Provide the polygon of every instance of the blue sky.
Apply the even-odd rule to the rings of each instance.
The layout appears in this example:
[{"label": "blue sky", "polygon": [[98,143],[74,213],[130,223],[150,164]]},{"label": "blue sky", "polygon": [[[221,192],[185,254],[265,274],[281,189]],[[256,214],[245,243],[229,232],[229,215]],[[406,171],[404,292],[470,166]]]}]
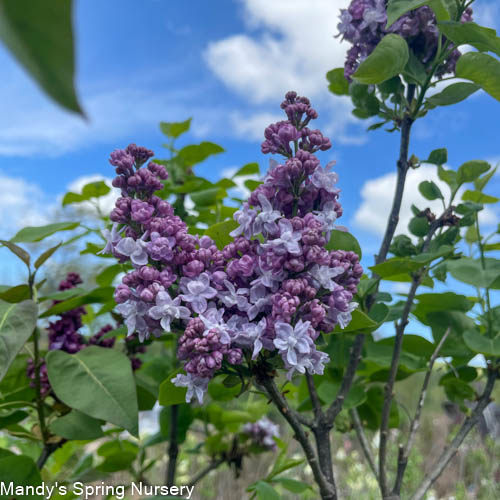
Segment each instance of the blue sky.
[{"label": "blue sky", "polygon": [[[4,50],[0,47],[0,63],[3,69],[0,94],[4,112],[0,118],[0,236],[9,238],[22,223],[44,223],[68,187],[92,176],[113,176],[107,160],[110,151],[133,142],[150,147],[161,157],[163,139],[157,125],[161,121],[179,121],[193,116],[193,130],[182,139],[181,144],[209,140],[221,144],[227,152],[197,167],[198,174],[214,179],[250,161],[258,161],[265,170],[270,159],[259,152],[264,126],[281,118],[279,104],[285,91],[292,89],[310,97],[321,118],[316,123],[332,139],[333,149],[321,155],[324,163],[336,158],[345,216],[342,221],[364,245],[366,266],[371,264],[371,255],[377,247],[391,195],[399,136],[381,131],[366,133],[367,124],[352,117],[348,100],[327,93],[325,71],[342,64],[347,46],[335,39],[338,11],[348,3],[344,0],[249,0],[208,2],[197,0],[187,2],[151,0],[87,0],[77,2],[75,21],[77,44],[77,86],[90,121],[66,114],[44,96]],[[450,164],[455,167],[468,159],[500,160],[498,137],[499,103],[481,93],[460,105],[433,111],[415,127],[411,151],[423,159],[435,148],[448,147]],[[411,202],[418,202],[417,183],[435,174],[432,166],[426,166],[411,173],[401,227],[403,231]],[[478,20],[494,28],[499,24],[500,10],[494,1],[477,1]],[[491,211],[483,218],[488,226],[497,223],[499,214]],[[500,193],[500,176],[496,176],[489,189],[490,194]]]}]

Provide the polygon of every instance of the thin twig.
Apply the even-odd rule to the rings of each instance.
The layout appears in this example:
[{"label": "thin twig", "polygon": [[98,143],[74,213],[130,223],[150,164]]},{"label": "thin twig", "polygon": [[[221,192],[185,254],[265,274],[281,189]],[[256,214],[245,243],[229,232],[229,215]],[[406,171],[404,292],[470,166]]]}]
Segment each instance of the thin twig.
[{"label": "thin twig", "polygon": [[[405,329],[409,321],[409,317],[416,294],[418,288],[426,271],[425,267],[414,275],[409,293],[403,309],[402,315],[396,327],[396,332],[393,352],[388,379],[384,389],[384,398],[381,417],[379,445],[379,483],[383,499],[389,496],[389,492],[387,482],[386,465],[387,447],[388,440],[390,411],[394,395],[393,391],[399,366],[399,362],[402,349],[403,339]],[[421,250],[423,254],[428,251],[433,236],[440,224],[441,218],[447,214],[447,210],[441,217],[432,223],[430,227]]]},{"label": "thin twig", "polygon": [[378,482],[378,474],[376,466],[375,461],[370,444],[367,438],[356,408],[352,408],[349,412],[353,426],[356,432],[357,437],[364,455],[374,475]]},{"label": "thin twig", "polygon": [[454,438],[450,444],[444,448],[443,452],[429,470],[430,471],[416,491],[409,500],[421,500],[437,478],[440,476],[452,458],[454,457],[462,443],[470,431],[477,423],[485,408],[490,402],[490,397],[494,387],[498,374],[497,367],[489,365],[487,382],[484,390],[471,414],[465,420]]},{"label": "thin twig", "polygon": [[320,493],[322,500],[337,500],[337,495],[335,485],[328,482],[321,469],[318,458],[308,437],[300,422],[296,417],[296,413],[291,410],[286,400],[277,387],[272,377],[265,376],[260,378],[258,382],[266,389],[270,398],[287,421],[295,433],[295,437],[302,447],[308,463],[312,470],[315,480],[319,487]]},{"label": "thin twig", "polygon": [[311,401],[316,421],[320,420],[323,415],[321,404],[314,382],[313,376],[306,370],[306,375],[305,373],[308,388]]},{"label": "thin twig", "polygon": [[222,457],[209,463],[208,465],[197,474],[196,474],[190,482],[189,485],[191,487],[195,486],[196,484],[212,471],[216,469],[225,462],[225,458]]},{"label": "thin twig", "polygon": [[[411,128],[414,121],[408,114],[403,119],[401,126],[400,153],[397,163],[398,172],[397,177],[396,189],[391,210],[382,243],[378,253],[375,259],[376,264],[383,263],[386,259],[388,251],[399,221],[399,217],[405,185],[406,177],[409,167],[408,160]],[[406,99],[410,105],[415,93],[415,85],[408,86]]]},{"label": "thin twig", "polygon": [[431,356],[420,394],[415,414],[411,422],[408,439],[405,445],[400,448],[400,452],[398,458],[398,465],[396,478],[393,490],[393,494],[399,495],[401,488],[405,471],[407,466],[409,455],[413,447],[419,426],[422,411],[425,401],[428,387],[431,377],[434,364],[437,359],[442,348],[452,329],[448,328],[442,337]]}]

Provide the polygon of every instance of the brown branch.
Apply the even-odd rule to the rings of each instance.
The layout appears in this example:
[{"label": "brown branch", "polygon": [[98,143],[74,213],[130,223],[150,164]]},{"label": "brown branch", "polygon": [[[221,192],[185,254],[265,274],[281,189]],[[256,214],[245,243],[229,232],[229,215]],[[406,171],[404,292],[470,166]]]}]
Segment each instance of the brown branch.
[{"label": "brown branch", "polygon": [[323,414],[321,406],[321,402],[317,393],[316,386],[315,388],[314,381],[313,377],[307,370],[305,374],[306,378],[307,384],[310,397],[316,421],[317,422],[322,419]]},{"label": "brown branch", "polygon": [[[401,125],[400,151],[397,163],[397,179],[396,188],[393,200],[393,204],[391,209],[382,243],[378,253],[375,259],[376,264],[382,263],[386,260],[387,254],[399,221],[399,217],[405,186],[406,176],[409,169],[408,157],[409,155],[410,133],[414,121],[408,113],[403,119]],[[409,85],[407,92],[407,100],[410,105],[415,93],[415,85]]]},{"label": "brown branch", "polygon": [[[406,300],[401,317],[396,327],[395,341],[388,379],[385,386],[380,428],[379,455],[379,481],[382,497],[389,498],[389,492],[387,483],[386,462],[390,412],[392,402],[394,395],[393,391],[399,366],[399,362],[402,349],[403,339],[405,329],[409,321],[409,317],[416,293],[421,281],[427,270],[426,266],[413,276],[411,287]],[[441,219],[447,215],[448,211],[445,211],[442,216],[431,224],[423,245],[421,250],[422,254],[428,251],[433,236],[435,232],[440,225]]]},{"label": "brown branch", "polygon": [[440,351],[450,333],[451,329],[449,327],[442,337],[431,356],[420,394],[415,414],[411,422],[408,439],[405,446],[401,446],[398,458],[398,465],[396,478],[392,494],[399,495],[401,488],[405,471],[407,466],[409,455],[413,447],[419,426],[421,414],[426,397],[428,387],[431,377],[434,364],[438,357]]},{"label": "brown branch", "polygon": [[166,486],[172,486],[175,484],[175,476],[177,464],[177,460],[179,451],[177,432],[178,434],[178,405],[172,405],[170,409],[170,418],[169,441],[168,456],[169,458],[166,473]]},{"label": "brown branch", "polygon": [[270,398],[276,406],[279,411],[289,424],[295,433],[295,437],[302,447],[308,463],[312,470],[316,482],[319,488],[322,500],[337,500],[337,496],[336,489],[334,484],[330,484],[321,469],[318,458],[310,441],[306,432],[297,418],[296,413],[292,411],[284,397],[277,387],[273,379],[269,376],[259,377],[258,383],[262,385],[266,390]]},{"label": "brown branch", "polygon": [[490,397],[494,387],[498,374],[497,367],[489,365],[488,368],[488,376],[486,385],[484,390],[471,414],[466,418],[456,435],[450,444],[445,447],[441,455],[431,467],[430,471],[416,491],[409,500],[421,500],[435,481],[442,473],[456,453],[467,435],[470,431],[477,423],[485,408],[490,402]]},{"label": "brown branch", "polygon": [[356,408],[349,410],[350,417],[363,453],[374,475],[378,482],[378,474],[374,456],[373,455],[372,450],[365,433],[358,413]]}]

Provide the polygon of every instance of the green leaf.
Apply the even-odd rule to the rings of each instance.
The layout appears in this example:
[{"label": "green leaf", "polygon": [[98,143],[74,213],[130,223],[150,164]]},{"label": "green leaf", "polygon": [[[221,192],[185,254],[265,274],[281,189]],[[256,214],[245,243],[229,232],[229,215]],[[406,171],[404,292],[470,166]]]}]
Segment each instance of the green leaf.
[{"label": "green leaf", "polygon": [[195,205],[204,207],[216,205],[217,200],[223,199],[226,195],[226,191],[219,187],[211,188],[193,193],[190,196]]},{"label": "green leaf", "polygon": [[327,250],[339,250],[352,251],[358,255],[361,260],[362,255],[362,251],[360,246],[358,242],[354,236],[350,233],[345,231],[336,230],[332,230],[330,239],[326,247]]},{"label": "green leaf", "polygon": [[312,488],[308,484],[294,479],[286,478],[281,478],[273,478],[273,482],[281,484],[284,488],[291,492],[300,494],[307,490]]},{"label": "green leaf", "polygon": [[498,38],[495,30],[487,27],[481,26],[473,22],[459,22],[446,21],[442,22],[438,22],[438,28],[448,39],[454,42],[456,46],[465,45],[471,45],[482,52],[493,52],[500,57],[500,38]]},{"label": "green leaf", "polygon": [[38,242],[60,231],[65,231],[74,229],[79,226],[79,222],[59,222],[44,226],[30,227],[26,227],[20,230],[10,241],[16,243],[21,242],[25,243],[32,242]]},{"label": "green leaf", "polygon": [[500,275],[500,261],[496,259],[490,258],[485,258],[485,265],[486,269],[483,270],[481,261],[466,257],[462,257],[461,259],[449,261],[447,265],[448,270],[453,277],[458,280],[480,288],[486,288],[491,287]]},{"label": "green leaf", "polygon": [[483,354],[487,356],[500,356],[500,337],[490,338],[480,333],[474,329],[468,329],[464,334],[464,340],[468,347],[474,352]]},{"label": "green leaf", "polygon": [[168,137],[174,139],[178,138],[181,135],[189,130],[191,124],[192,118],[188,118],[186,121],[180,122],[160,122],[160,131]]},{"label": "green leaf", "polygon": [[448,159],[448,155],[447,150],[446,148],[441,148],[439,149],[434,150],[430,153],[429,157],[426,161],[426,163],[429,163],[440,166],[446,163]]},{"label": "green leaf", "polygon": [[343,67],[339,68],[336,68],[330,71],[325,75],[329,83],[329,89],[333,94],[340,95],[349,95],[349,83],[344,75],[344,68]]},{"label": "green leaf", "polygon": [[138,435],[138,414],[136,388],[129,359],[123,354],[113,349],[90,346],[76,354],[71,355],[63,351],[50,351],[46,358],[49,381],[57,397],[67,405],[97,419],[101,419],[121,427],[127,430],[134,435]]},{"label": "green leaf", "polygon": [[389,0],[387,8],[387,21],[386,30],[397,20],[406,13],[410,11],[418,8],[424,5],[430,6],[434,12],[438,21],[449,20],[450,18],[450,9],[452,5],[449,1],[445,0]]},{"label": "green leaf", "polygon": [[376,265],[368,268],[382,278],[386,278],[399,275],[413,272],[421,268],[423,264],[418,262],[413,261],[408,258],[396,257]]},{"label": "green leaf", "polygon": [[78,203],[89,200],[92,198],[98,198],[107,195],[111,190],[109,186],[103,181],[96,181],[86,184],[82,189],[81,194],[72,192],[68,192],[64,197],[62,203],[63,206],[74,203]]},{"label": "green leaf", "polygon": [[111,286],[115,278],[119,273],[123,271],[123,266],[120,264],[116,264],[105,268],[96,276],[96,282],[99,286],[103,287],[107,287]]},{"label": "green leaf", "polygon": [[363,312],[357,309],[352,312],[352,319],[350,323],[343,329],[338,324],[333,331],[333,333],[341,333],[358,332],[360,331],[365,332],[369,332],[375,330],[380,325]]},{"label": "green leaf", "polygon": [[496,203],[500,200],[499,198],[485,194],[480,191],[467,190],[462,196],[462,200],[481,204]]},{"label": "green leaf", "polygon": [[246,176],[253,175],[259,175],[260,173],[259,163],[248,163],[239,169],[232,177]]},{"label": "green leaf", "polygon": [[377,84],[389,79],[403,71],[409,58],[408,46],[405,40],[397,34],[390,34],[385,36],[370,55],[362,62],[353,76],[354,79],[362,83],[369,84]]},{"label": "green leaf", "polygon": [[6,454],[0,456],[0,483],[9,489],[11,483],[14,489],[13,493],[8,490],[6,495],[0,495],[0,500],[8,500],[13,498],[18,499],[22,499],[41,498],[36,495],[24,495],[15,493],[15,488],[18,486],[22,488],[26,486],[38,486],[42,484],[42,479],[35,463],[30,457],[23,455]]},{"label": "green leaf", "polygon": [[208,236],[213,239],[219,249],[221,250],[227,245],[233,241],[233,238],[228,234],[239,226],[237,222],[231,219],[215,224],[210,227],[206,229],[204,234]]},{"label": "green leaf", "polygon": [[[195,417],[192,406],[185,403],[183,403],[177,406],[177,442],[180,444],[185,441],[189,428]],[[170,429],[172,413],[171,408],[165,407],[161,409],[159,421],[160,423],[160,434],[166,439],[170,439]]]},{"label": "green leaf", "polygon": [[403,74],[404,78],[411,83],[415,83],[421,86],[424,85],[427,77],[427,73],[425,67],[418,57],[414,53],[410,48],[409,53],[409,58],[407,63],[404,69]]},{"label": "green leaf", "polygon": [[448,106],[462,101],[480,89],[481,87],[475,83],[463,82],[459,82],[448,86],[443,91],[428,98],[426,102],[434,106]]},{"label": "green leaf", "polygon": [[0,240],[0,243],[10,250],[10,251],[24,262],[28,267],[29,269],[30,261],[30,255],[23,249],[17,245],[9,241],[4,240]]},{"label": "green leaf", "polygon": [[9,304],[0,300],[0,381],[6,374],[10,365],[29,338],[33,332],[37,321],[37,306],[32,300],[27,300],[16,304]]},{"label": "green leaf", "polygon": [[107,303],[113,301],[114,287],[100,287],[102,288],[97,288],[85,294],[70,298],[56,304],[40,315],[41,318],[49,317],[53,315],[57,315],[84,305],[96,303]]},{"label": "green leaf", "polygon": [[137,457],[139,450],[138,446],[134,443],[124,440],[112,440],[114,441],[109,441],[100,446],[97,452],[99,456],[104,457],[104,461],[97,466],[97,470],[108,473],[117,472],[123,470],[128,470]]},{"label": "green leaf", "polygon": [[470,182],[474,181],[491,168],[491,166],[488,162],[480,160],[473,160],[465,163],[460,166],[457,172],[457,180],[459,184]]},{"label": "green leaf", "polygon": [[59,243],[59,244],[47,250],[40,255],[35,262],[34,267],[35,265],[35,270],[41,267],[60,247],[63,243]]},{"label": "green leaf", "polygon": [[427,200],[444,199],[444,198],[438,186],[432,181],[424,181],[419,184],[419,191]]},{"label": "green leaf", "polygon": [[183,161],[186,166],[192,166],[202,162],[210,156],[222,153],[225,151],[222,147],[218,145],[211,142],[203,142],[198,145],[189,145],[183,148],[179,151],[178,155]]},{"label": "green leaf", "polygon": [[494,169],[490,170],[488,173],[474,181],[474,185],[477,190],[482,191],[491,179],[496,173],[498,168],[498,164]]},{"label": "green leaf", "polygon": [[27,3],[17,0],[3,0],[0,4],[0,38],[24,68],[46,93],[59,104],[69,110],[84,115],[75,91],[74,82],[75,67],[72,22],[72,0],[54,0],[48,3],[43,0],[31,0]]},{"label": "green leaf", "polygon": [[169,377],[162,382],[159,389],[159,404],[163,406],[167,406],[180,404],[186,402],[186,398],[187,388],[175,386],[172,382],[172,380],[176,375],[180,373],[180,368],[169,375]]},{"label": "green leaf", "polygon": [[31,294],[29,286],[25,284],[22,284],[17,286],[11,287],[1,291],[0,294],[0,300],[2,300],[11,303],[16,303],[20,302],[24,300],[30,299],[30,294]]},{"label": "green leaf", "polygon": [[252,491],[254,491],[257,495],[258,500],[280,500],[281,498],[277,491],[268,483],[263,481],[257,481],[252,487]]},{"label": "green leaf", "polygon": [[72,410],[71,412],[53,421],[50,427],[51,431],[55,434],[69,440],[91,440],[99,438],[104,435],[102,431],[100,422],[97,420],[76,410]]},{"label": "green leaf", "polygon": [[455,74],[458,78],[462,78],[470,80],[478,85],[489,94],[496,99],[500,101],[500,62],[490,55],[476,52],[470,52],[461,56],[457,62]]}]

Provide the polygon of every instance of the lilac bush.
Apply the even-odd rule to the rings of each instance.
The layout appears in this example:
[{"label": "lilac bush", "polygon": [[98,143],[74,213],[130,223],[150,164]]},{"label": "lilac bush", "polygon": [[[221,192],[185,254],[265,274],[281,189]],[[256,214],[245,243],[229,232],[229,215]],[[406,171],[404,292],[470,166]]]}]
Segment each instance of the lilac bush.
[{"label": "lilac bush", "polygon": [[[362,61],[372,52],[383,37],[390,33],[395,33],[407,40],[409,47],[425,66],[432,62],[436,54],[440,34],[437,26],[435,14],[429,6],[422,6],[403,15],[387,29],[387,0],[353,0],[347,9],[341,9],[338,31],[341,37],[351,43],[352,47],[348,50],[344,68],[345,77],[350,79]],[[447,73],[454,73],[456,64],[461,54],[459,50],[455,48],[441,65],[436,72],[436,76],[441,76]],[[467,8],[461,18],[462,22],[472,22],[472,8]]]},{"label": "lilac bush", "polygon": [[327,249],[333,229],[345,229],[334,225],[342,214],[336,173],[331,170],[333,162],[323,168],[315,153],[330,149],[331,143],[320,131],[306,126],[318,116],[308,99],[289,91],[281,105],[287,119],[266,127],[262,152],[283,155],[282,163],[272,159],[267,176],[233,217],[239,226],[230,233],[234,240],[220,251],[210,237],[190,235],[185,223],[174,214],[172,205],[153,194],[167,177],[166,169],[153,162],[143,165],[153,155],[149,150],[132,145],[112,153],[110,161],[118,175],[112,183],[123,192],[110,216],[114,224],[111,231],[106,232],[107,243],[105,251],[110,251],[122,262],[129,261],[133,268],[116,289],[117,310],[124,316],[130,335],[136,332],[141,340],[173,329],[182,332],[178,342],[178,358],[183,361],[186,374],[179,374],[172,380],[175,385],[188,388],[186,401],[195,397],[201,402],[209,381],[221,369],[231,370],[246,361],[251,369],[261,361],[277,357],[290,379],[296,373],[322,374],[329,357],[317,348],[316,341],[321,333],[330,333],[336,325],[346,327],[357,304],[353,300],[362,271],[358,256],[350,251]]}]

